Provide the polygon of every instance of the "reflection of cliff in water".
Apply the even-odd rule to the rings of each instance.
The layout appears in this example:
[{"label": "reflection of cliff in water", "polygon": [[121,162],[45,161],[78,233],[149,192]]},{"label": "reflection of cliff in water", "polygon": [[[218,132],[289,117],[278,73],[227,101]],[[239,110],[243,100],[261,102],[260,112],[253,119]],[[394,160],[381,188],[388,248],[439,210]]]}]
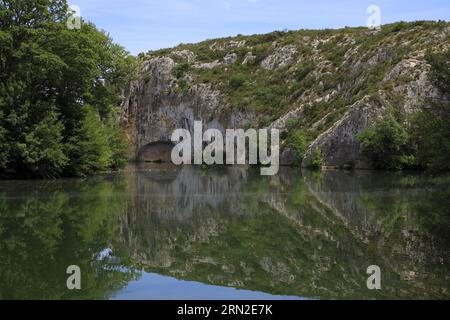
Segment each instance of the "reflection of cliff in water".
[{"label": "reflection of cliff in water", "polygon": [[[376,174],[314,173],[305,171],[302,178],[298,170],[285,168],[275,177],[261,177],[258,170],[234,167],[202,170],[194,167],[175,168],[168,166],[150,166],[129,174],[127,180],[133,196],[122,219],[120,235],[115,240],[115,247],[149,271],[207,283],[263,291],[275,294],[332,297],[448,297],[448,265],[448,238],[444,236],[449,217],[439,207],[425,219],[417,200],[419,195],[431,196],[433,185],[418,178],[404,177],[379,178]],[[382,269],[383,290],[377,292],[366,290],[366,267],[377,263]],[[437,220],[444,225],[439,231],[430,229]]]},{"label": "reflection of cliff in water", "polygon": [[128,248],[132,249],[133,257],[138,261],[142,261],[153,266],[170,266],[172,258],[168,254],[173,245],[173,241],[181,234],[190,237],[190,241],[208,241],[210,237],[218,234],[218,215],[224,212],[234,215],[245,214],[245,204],[240,203],[237,191],[246,180],[247,171],[243,168],[236,167],[225,171],[215,171],[214,175],[186,166],[181,169],[170,165],[139,164],[136,171],[130,172],[127,177],[132,198],[125,213],[122,217],[122,228],[120,242]]},{"label": "reflection of cliff in water", "polygon": [[[438,264],[450,265],[450,243],[448,233],[450,229],[450,212],[447,205],[449,195],[450,179],[441,178],[438,186],[435,180],[416,173],[406,174],[387,173],[381,174],[371,171],[361,171],[351,172],[333,171],[321,174],[319,179],[313,179],[310,172],[304,171],[305,181],[312,194],[339,216],[354,234],[364,242],[372,244],[385,255],[387,263],[405,278],[418,278],[421,273],[425,274],[425,265]],[[406,263],[409,269],[408,274],[404,270]],[[433,206],[426,209],[425,204]]]}]

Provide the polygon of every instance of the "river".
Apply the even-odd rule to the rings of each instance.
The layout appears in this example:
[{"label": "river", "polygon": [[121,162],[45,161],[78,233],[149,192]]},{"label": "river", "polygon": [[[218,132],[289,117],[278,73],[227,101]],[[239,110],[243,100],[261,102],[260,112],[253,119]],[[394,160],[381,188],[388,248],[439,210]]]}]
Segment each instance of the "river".
[{"label": "river", "polygon": [[[258,168],[236,167],[203,168],[191,166],[178,167],[161,164],[130,165],[125,171],[83,179],[66,179],[47,181],[0,181],[0,299],[325,299],[450,298],[450,175],[429,176],[422,173],[318,171],[284,168],[274,177],[260,176]],[[80,266],[81,274],[81,290],[68,290],[66,269],[72,265]],[[380,267],[381,290],[370,290],[367,286],[367,268],[373,265]]]}]

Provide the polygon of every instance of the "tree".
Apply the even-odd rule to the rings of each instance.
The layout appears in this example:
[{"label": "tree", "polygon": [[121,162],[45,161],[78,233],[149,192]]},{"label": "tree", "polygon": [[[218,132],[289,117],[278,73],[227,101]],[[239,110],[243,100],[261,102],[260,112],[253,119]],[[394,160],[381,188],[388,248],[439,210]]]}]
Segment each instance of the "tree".
[{"label": "tree", "polygon": [[298,129],[293,129],[291,134],[288,139],[290,147],[292,147],[294,151],[294,156],[296,160],[300,164],[306,153],[310,144],[310,140],[302,130]]},{"label": "tree", "polygon": [[16,149],[19,153],[18,162],[19,160],[24,172],[35,172],[40,176],[50,178],[60,175],[68,160],[64,152],[64,147],[62,143],[62,138],[63,124],[59,121],[58,116],[54,111],[50,111],[45,115],[44,119],[35,125],[25,136],[24,143],[17,143]]},{"label": "tree", "polygon": [[[8,161],[8,156],[9,152],[8,150],[8,146],[5,135],[6,134],[6,130],[2,127],[0,125],[0,172],[6,168]],[[3,114],[0,110],[0,122],[2,122]]]},{"label": "tree", "polygon": [[[128,80],[135,66],[134,59],[121,47],[117,45],[104,33],[97,30],[94,25],[83,22],[80,30],[69,30],[65,23],[68,17],[66,0],[0,1],[0,65],[2,69],[0,78],[0,177],[53,177],[61,175],[91,174],[109,167],[123,165],[125,157],[123,140],[118,124],[117,108],[124,83]],[[102,144],[99,151],[101,156],[90,154],[79,156],[83,150],[73,151],[74,145],[85,147],[85,151],[93,152],[93,146],[98,146],[100,139]],[[94,124],[98,127],[94,129],[90,128]],[[99,161],[96,165],[91,161]]]},{"label": "tree", "polygon": [[367,129],[358,135],[358,140],[362,143],[363,152],[372,162],[373,166],[378,169],[394,170],[398,170],[414,166],[415,162],[414,150],[412,148],[408,131],[404,125],[395,118],[392,111],[388,111],[383,117],[377,120],[373,127]]},{"label": "tree", "polygon": [[18,27],[37,28],[49,22],[60,22],[67,18],[67,4],[65,0],[30,0],[26,1],[20,0],[0,0],[0,29]]},{"label": "tree", "polygon": [[[444,99],[436,99],[429,102],[429,106],[423,109],[415,115],[412,121],[412,134],[417,145],[418,155],[418,161],[422,167],[436,171],[450,170],[450,103]],[[446,52],[431,54],[428,55],[428,61],[431,66],[431,79],[444,97],[450,95],[450,48]]]},{"label": "tree", "polygon": [[110,163],[111,151],[108,142],[108,138],[105,127],[100,118],[91,106],[85,106],[84,117],[81,125],[77,130],[76,134],[71,137],[68,144],[68,152],[70,159],[70,163],[69,170],[71,175],[81,176],[90,175],[98,171],[101,171],[107,169]]}]

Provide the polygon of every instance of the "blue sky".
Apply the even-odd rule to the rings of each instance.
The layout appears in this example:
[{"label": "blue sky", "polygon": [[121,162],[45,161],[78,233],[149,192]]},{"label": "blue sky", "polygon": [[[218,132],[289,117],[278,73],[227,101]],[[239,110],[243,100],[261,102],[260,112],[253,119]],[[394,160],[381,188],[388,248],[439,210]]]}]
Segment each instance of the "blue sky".
[{"label": "blue sky", "polygon": [[132,281],[123,289],[112,297],[113,300],[206,300],[297,300],[301,300],[305,298],[290,296],[276,296],[257,291],[241,290],[229,287],[224,287],[209,285],[197,282],[180,280],[173,278],[156,274],[148,273],[144,273],[140,279],[136,281]]},{"label": "blue sky", "polygon": [[69,0],[70,4],[79,6],[83,17],[109,32],[112,38],[133,54],[173,46],[182,43],[191,43],[213,38],[244,34],[267,33],[275,30],[311,28],[316,29],[350,26],[365,26],[368,16],[366,12],[367,7],[373,4],[381,7],[381,24],[402,20],[406,21],[421,20],[450,20],[450,0],[321,0],[306,1],[298,0],[159,0]]}]

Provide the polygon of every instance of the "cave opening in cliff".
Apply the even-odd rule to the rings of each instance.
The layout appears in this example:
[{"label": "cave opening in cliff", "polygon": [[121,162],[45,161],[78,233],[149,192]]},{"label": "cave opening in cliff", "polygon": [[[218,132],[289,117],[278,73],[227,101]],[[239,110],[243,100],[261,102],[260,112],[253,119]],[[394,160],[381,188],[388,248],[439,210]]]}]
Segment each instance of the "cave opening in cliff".
[{"label": "cave opening in cliff", "polygon": [[174,146],[173,142],[163,141],[157,141],[159,142],[154,142],[146,145],[141,148],[138,153],[137,160],[138,162],[161,163],[171,163],[171,153]]}]

